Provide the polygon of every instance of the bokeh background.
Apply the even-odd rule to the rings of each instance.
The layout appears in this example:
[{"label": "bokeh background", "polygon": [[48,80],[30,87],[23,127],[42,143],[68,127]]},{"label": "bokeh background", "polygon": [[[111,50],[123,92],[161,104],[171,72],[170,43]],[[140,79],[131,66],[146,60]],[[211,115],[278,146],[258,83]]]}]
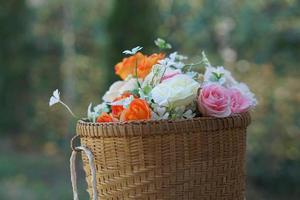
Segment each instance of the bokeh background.
[{"label": "bokeh background", "polygon": [[[61,90],[63,99],[75,112],[84,117],[89,102],[100,103],[102,94],[114,80],[114,64],[122,58],[121,51],[139,45],[144,47],[146,54],[155,51],[154,41],[158,36],[167,39],[179,53],[191,55],[190,62],[197,61],[204,49],[213,64],[227,66],[239,80],[245,81],[256,94],[259,102],[257,109],[252,114],[253,122],[248,131],[247,182],[247,200],[295,200],[300,198],[300,65],[300,0],[251,0],[247,1],[231,0],[153,0],[149,1],[133,0],[117,0],[113,1],[95,0],[0,0],[0,190],[0,200],[36,200],[71,199],[71,190],[68,161],[70,154],[69,141],[75,132],[74,125],[76,121],[59,105],[49,108],[48,102],[53,90],[57,88]],[[85,182],[81,171],[80,181],[80,194],[83,199],[87,199]]]}]

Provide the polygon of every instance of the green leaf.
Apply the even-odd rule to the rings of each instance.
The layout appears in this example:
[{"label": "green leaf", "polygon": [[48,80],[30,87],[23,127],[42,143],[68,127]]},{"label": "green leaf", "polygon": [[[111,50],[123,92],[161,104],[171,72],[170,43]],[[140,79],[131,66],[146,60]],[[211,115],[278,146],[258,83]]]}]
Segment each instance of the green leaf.
[{"label": "green leaf", "polygon": [[154,42],[156,46],[157,46],[161,49],[163,50],[164,49],[171,49],[172,48],[171,44],[167,43],[164,39],[158,38],[154,41]]},{"label": "green leaf", "polygon": [[143,88],[143,92],[147,95],[148,94],[152,91],[152,87],[149,85],[148,85]]},{"label": "green leaf", "polygon": [[217,81],[221,79],[224,74],[223,73],[219,73],[213,72],[212,73],[214,76],[213,80],[216,80]]}]

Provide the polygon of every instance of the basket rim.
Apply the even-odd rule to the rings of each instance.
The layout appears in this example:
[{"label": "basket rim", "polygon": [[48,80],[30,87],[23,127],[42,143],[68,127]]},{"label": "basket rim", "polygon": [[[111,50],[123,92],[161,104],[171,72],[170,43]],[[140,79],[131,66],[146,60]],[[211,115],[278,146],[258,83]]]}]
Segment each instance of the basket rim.
[{"label": "basket rim", "polygon": [[251,121],[251,117],[249,112],[243,112],[245,113],[236,114],[226,117],[222,118],[210,117],[198,117],[190,119],[184,119],[170,120],[166,119],[160,120],[142,120],[136,121],[114,122],[97,123],[91,122],[87,122],[82,119],[78,120],[76,129],[77,135],[86,136],[97,137],[101,136],[106,137],[125,136],[132,135],[140,135],[165,134],[171,131],[179,133],[185,130],[190,132],[194,132],[195,130],[208,132],[209,131],[225,130],[235,128],[245,128],[249,125]]},{"label": "basket rim", "polygon": [[234,114],[227,117],[217,118],[219,117],[212,117],[208,116],[198,117],[187,119],[177,119],[173,120],[169,119],[163,119],[157,120],[153,119],[143,120],[127,121],[107,122],[88,122],[83,119],[79,119],[77,122],[77,123],[82,125],[99,126],[105,126],[116,125],[120,126],[125,125],[136,124],[134,125],[149,123],[165,123],[163,122],[170,123],[174,123],[190,121],[207,121],[224,120],[231,119],[242,118],[250,116],[250,114],[248,110],[247,112],[239,113]]}]

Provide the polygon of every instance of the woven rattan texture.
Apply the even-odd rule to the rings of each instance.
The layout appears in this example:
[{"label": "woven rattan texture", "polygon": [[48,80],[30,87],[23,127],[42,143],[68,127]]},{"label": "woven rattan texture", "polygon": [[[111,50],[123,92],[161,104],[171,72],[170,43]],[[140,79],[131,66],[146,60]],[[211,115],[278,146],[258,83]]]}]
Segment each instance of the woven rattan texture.
[{"label": "woven rattan texture", "polygon": [[[90,123],[79,121],[77,125],[77,133],[81,138],[81,143],[89,148],[94,153],[96,169],[98,197],[100,200],[109,199],[188,199],[215,200],[243,200],[245,188],[245,162],[246,140],[246,128],[250,122],[250,113],[246,113],[220,119],[212,118],[196,118],[191,120],[163,121],[147,121],[110,124]],[[91,176],[87,159],[83,154],[83,160],[88,186],[88,191],[91,196]]]}]

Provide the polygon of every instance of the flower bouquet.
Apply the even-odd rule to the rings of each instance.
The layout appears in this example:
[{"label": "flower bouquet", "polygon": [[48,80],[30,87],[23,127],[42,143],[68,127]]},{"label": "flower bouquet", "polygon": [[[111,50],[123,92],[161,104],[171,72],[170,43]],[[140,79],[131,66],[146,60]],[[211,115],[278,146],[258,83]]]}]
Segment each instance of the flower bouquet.
[{"label": "flower bouquet", "polygon": [[[92,199],[229,199],[244,199],[245,181],[245,169],[246,129],[250,122],[249,110],[255,107],[257,102],[255,96],[249,89],[246,84],[236,81],[224,67],[213,67],[203,51],[201,60],[197,63],[190,63],[186,62],[188,58],[175,52],[169,54],[165,53],[171,49],[171,45],[162,39],[158,39],[154,42],[159,48],[161,52],[148,55],[141,53],[142,47],[138,47],[122,52],[128,56],[115,65],[115,72],[122,80],[113,83],[103,97],[103,103],[95,106],[89,105],[87,113],[87,118],[79,120],[77,124],[77,134],[82,142],[80,147],[71,146],[74,150],[71,159],[71,165],[74,199],[78,199],[76,188],[76,178],[74,162],[77,151],[85,151],[82,157],[88,185],[88,191]],[[50,100],[50,106],[60,102],[74,115],[70,108],[61,100],[57,89]]]}]

